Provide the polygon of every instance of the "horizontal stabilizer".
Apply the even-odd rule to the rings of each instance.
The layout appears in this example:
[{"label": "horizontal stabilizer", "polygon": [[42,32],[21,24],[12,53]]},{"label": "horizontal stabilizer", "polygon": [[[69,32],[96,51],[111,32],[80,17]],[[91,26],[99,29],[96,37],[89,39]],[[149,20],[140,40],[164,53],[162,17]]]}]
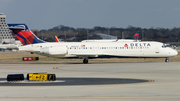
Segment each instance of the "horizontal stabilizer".
[{"label": "horizontal stabilizer", "polygon": [[8,28],[12,30],[25,30],[25,26],[24,25],[12,24],[8,24]]},{"label": "horizontal stabilizer", "polygon": [[25,30],[25,28],[21,27],[6,27],[12,30]]}]

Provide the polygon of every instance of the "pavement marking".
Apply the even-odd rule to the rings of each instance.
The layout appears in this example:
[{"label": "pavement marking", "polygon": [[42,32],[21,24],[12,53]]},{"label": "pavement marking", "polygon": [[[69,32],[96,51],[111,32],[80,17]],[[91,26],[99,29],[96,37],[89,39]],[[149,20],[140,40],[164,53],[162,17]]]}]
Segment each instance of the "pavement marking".
[{"label": "pavement marking", "polygon": [[149,80],[149,82],[154,82],[154,80]]},{"label": "pavement marking", "polygon": [[142,71],[143,72],[136,71],[138,72],[134,71],[100,71],[86,70],[79,70],[65,69],[61,69],[64,67],[56,67],[56,70],[71,71],[80,72],[102,72],[115,73],[180,73],[180,72],[150,72],[152,71],[148,72]]}]

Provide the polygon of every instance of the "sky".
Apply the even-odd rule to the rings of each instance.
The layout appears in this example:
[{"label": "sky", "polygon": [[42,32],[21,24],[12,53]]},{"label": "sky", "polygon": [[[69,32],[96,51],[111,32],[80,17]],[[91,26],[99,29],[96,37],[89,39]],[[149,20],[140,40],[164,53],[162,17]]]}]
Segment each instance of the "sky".
[{"label": "sky", "polygon": [[24,23],[28,25],[30,29],[36,29],[40,30],[45,29],[49,29],[59,25],[62,25],[77,28],[93,28],[96,26],[107,27],[126,28],[130,25],[135,27],[148,28],[169,28],[180,27],[180,0],[0,0],[0,13],[6,14],[6,23]]}]

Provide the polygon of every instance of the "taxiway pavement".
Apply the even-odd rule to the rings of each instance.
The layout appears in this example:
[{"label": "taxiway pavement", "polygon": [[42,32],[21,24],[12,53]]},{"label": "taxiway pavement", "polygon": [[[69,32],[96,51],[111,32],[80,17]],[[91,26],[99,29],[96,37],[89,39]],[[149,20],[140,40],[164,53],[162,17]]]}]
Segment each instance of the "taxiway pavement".
[{"label": "taxiway pavement", "polygon": [[[142,100],[149,101],[156,101],[167,100],[171,101],[176,100],[180,100],[180,62],[171,62],[167,63],[163,62],[153,62],[131,63],[100,63],[80,64],[66,63],[62,64],[56,63],[49,63],[27,62],[0,62],[0,100],[7,101],[13,100],[17,101],[22,100],[30,101],[34,100],[47,101],[53,100],[80,101],[78,100],[85,101],[83,100],[90,101],[100,100],[107,101],[111,100],[116,101],[122,100],[125,101],[138,101]],[[9,83],[5,80],[8,74],[19,74],[23,73],[26,79],[26,73],[36,73],[38,72],[45,72],[55,74],[58,80],[54,82],[32,82],[28,83],[28,81]],[[146,80],[148,81],[141,82],[141,80]],[[57,84],[59,85],[52,85],[52,83]],[[123,82],[129,82],[127,83],[121,83]],[[45,86],[41,86],[44,84]],[[151,81],[154,80],[154,82]]]}]

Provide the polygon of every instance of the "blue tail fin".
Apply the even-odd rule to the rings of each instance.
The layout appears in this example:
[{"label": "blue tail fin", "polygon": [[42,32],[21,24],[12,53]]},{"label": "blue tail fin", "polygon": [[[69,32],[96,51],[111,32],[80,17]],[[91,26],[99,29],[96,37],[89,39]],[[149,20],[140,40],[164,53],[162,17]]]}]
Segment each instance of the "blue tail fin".
[{"label": "blue tail fin", "polygon": [[33,44],[40,43],[44,43],[44,41],[38,38],[34,33],[30,31],[26,24],[8,24],[9,27],[8,28],[13,31],[16,36],[20,41],[23,45]]}]

